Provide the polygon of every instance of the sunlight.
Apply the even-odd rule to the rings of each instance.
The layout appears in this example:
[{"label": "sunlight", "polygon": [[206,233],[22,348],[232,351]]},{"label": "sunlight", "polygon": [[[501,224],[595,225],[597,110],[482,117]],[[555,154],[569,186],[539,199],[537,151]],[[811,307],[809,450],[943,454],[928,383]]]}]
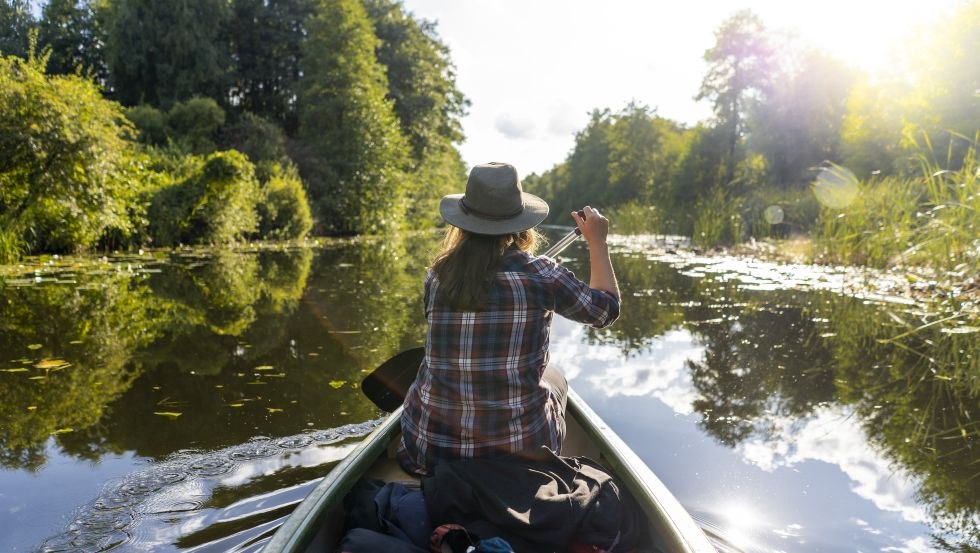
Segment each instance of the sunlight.
[{"label": "sunlight", "polygon": [[845,0],[834,0],[809,6],[805,8],[796,3],[762,1],[748,4],[763,16],[773,29],[784,29],[798,33],[800,39],[826,51],[843,60],[871,73],[887,73],[894,65],[894,56],[915,34],[919,26],[933,19],[943,10],[950,6],[917,1],[902,1],[886,3]]},{"label": "sunlight", "polygon": [[718,512],[722,525],[722,534],[727,540],[741,548],[746,550],[753,547],[754,541],[751,536],[760,528],[765,527],[765,519],[755,507],[743,501],[735,500],[723,505]]}]

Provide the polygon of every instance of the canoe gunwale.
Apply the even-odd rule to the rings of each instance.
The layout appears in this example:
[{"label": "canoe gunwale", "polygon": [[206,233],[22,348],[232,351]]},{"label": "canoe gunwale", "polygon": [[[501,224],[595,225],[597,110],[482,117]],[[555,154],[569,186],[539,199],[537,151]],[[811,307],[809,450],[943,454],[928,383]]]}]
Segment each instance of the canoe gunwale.
[{"label": "canoe gunwale", "polygon": [[401,407],[392,413],[327,474],[287,518],[271,539],[263,548],[263,552],[285,552],[304,551],[326,520],[320,520],[328,514],[328,506],[339,504],[357,480],[353,475],[361,476],[372,466],[379,456],[384,455],[388,444],[400,433],[400,421]]}]

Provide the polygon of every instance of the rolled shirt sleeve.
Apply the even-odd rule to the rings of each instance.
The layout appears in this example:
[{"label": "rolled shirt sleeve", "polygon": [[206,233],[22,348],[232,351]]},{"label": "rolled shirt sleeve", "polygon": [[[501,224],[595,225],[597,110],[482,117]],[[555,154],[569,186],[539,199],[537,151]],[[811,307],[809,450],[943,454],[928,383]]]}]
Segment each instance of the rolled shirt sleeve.
[{"label": "rolled shirt sleeve", "polygon": [[603,328],[612,324],[620,316],[620,302],[614,295],[609,292],[592,288],[587,284],[575,277],[574,273],[562,266],[555,264],[551,272],[554,285],[554,311],[571,320],[590,325],[595,328]]}]

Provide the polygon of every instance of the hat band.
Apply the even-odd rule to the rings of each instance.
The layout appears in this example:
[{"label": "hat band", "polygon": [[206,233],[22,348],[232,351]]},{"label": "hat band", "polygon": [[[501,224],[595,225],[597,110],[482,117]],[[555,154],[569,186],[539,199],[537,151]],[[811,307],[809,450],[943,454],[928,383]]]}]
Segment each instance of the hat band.
[{"label": "hat band", "polygon": [[474,216],[481,219],[490,220],[502,220],[511,219],[522,214],[525,208],[523,202],[518,210],[510,214],[502,215],[496,215],[488,214],[472,208],[466,205],[464,198],[459,198],[459,204],[461,209],[464,214]]}]

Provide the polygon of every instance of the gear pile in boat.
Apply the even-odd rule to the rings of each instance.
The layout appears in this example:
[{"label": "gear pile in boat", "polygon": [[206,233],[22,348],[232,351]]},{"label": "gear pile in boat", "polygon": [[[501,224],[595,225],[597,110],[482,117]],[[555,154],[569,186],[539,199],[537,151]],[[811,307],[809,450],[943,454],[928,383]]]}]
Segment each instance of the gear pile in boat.
[{"label": "gear pile in boat", "polygon": [[361,480],[347,496],[344,503],[348,514],[347,531],[338,550],[345,553],[363,553],[381,551],[413,553],[472,552],[582,551],[620,553],[635,551],[641,518],[633,501],[601,465],[585,457],[561,457],[544,448],[546,454],[535,460],[511,455],[501,457],[469,459],[437,465],[433,475],[414,482],[385,482],[378,480]]}]

